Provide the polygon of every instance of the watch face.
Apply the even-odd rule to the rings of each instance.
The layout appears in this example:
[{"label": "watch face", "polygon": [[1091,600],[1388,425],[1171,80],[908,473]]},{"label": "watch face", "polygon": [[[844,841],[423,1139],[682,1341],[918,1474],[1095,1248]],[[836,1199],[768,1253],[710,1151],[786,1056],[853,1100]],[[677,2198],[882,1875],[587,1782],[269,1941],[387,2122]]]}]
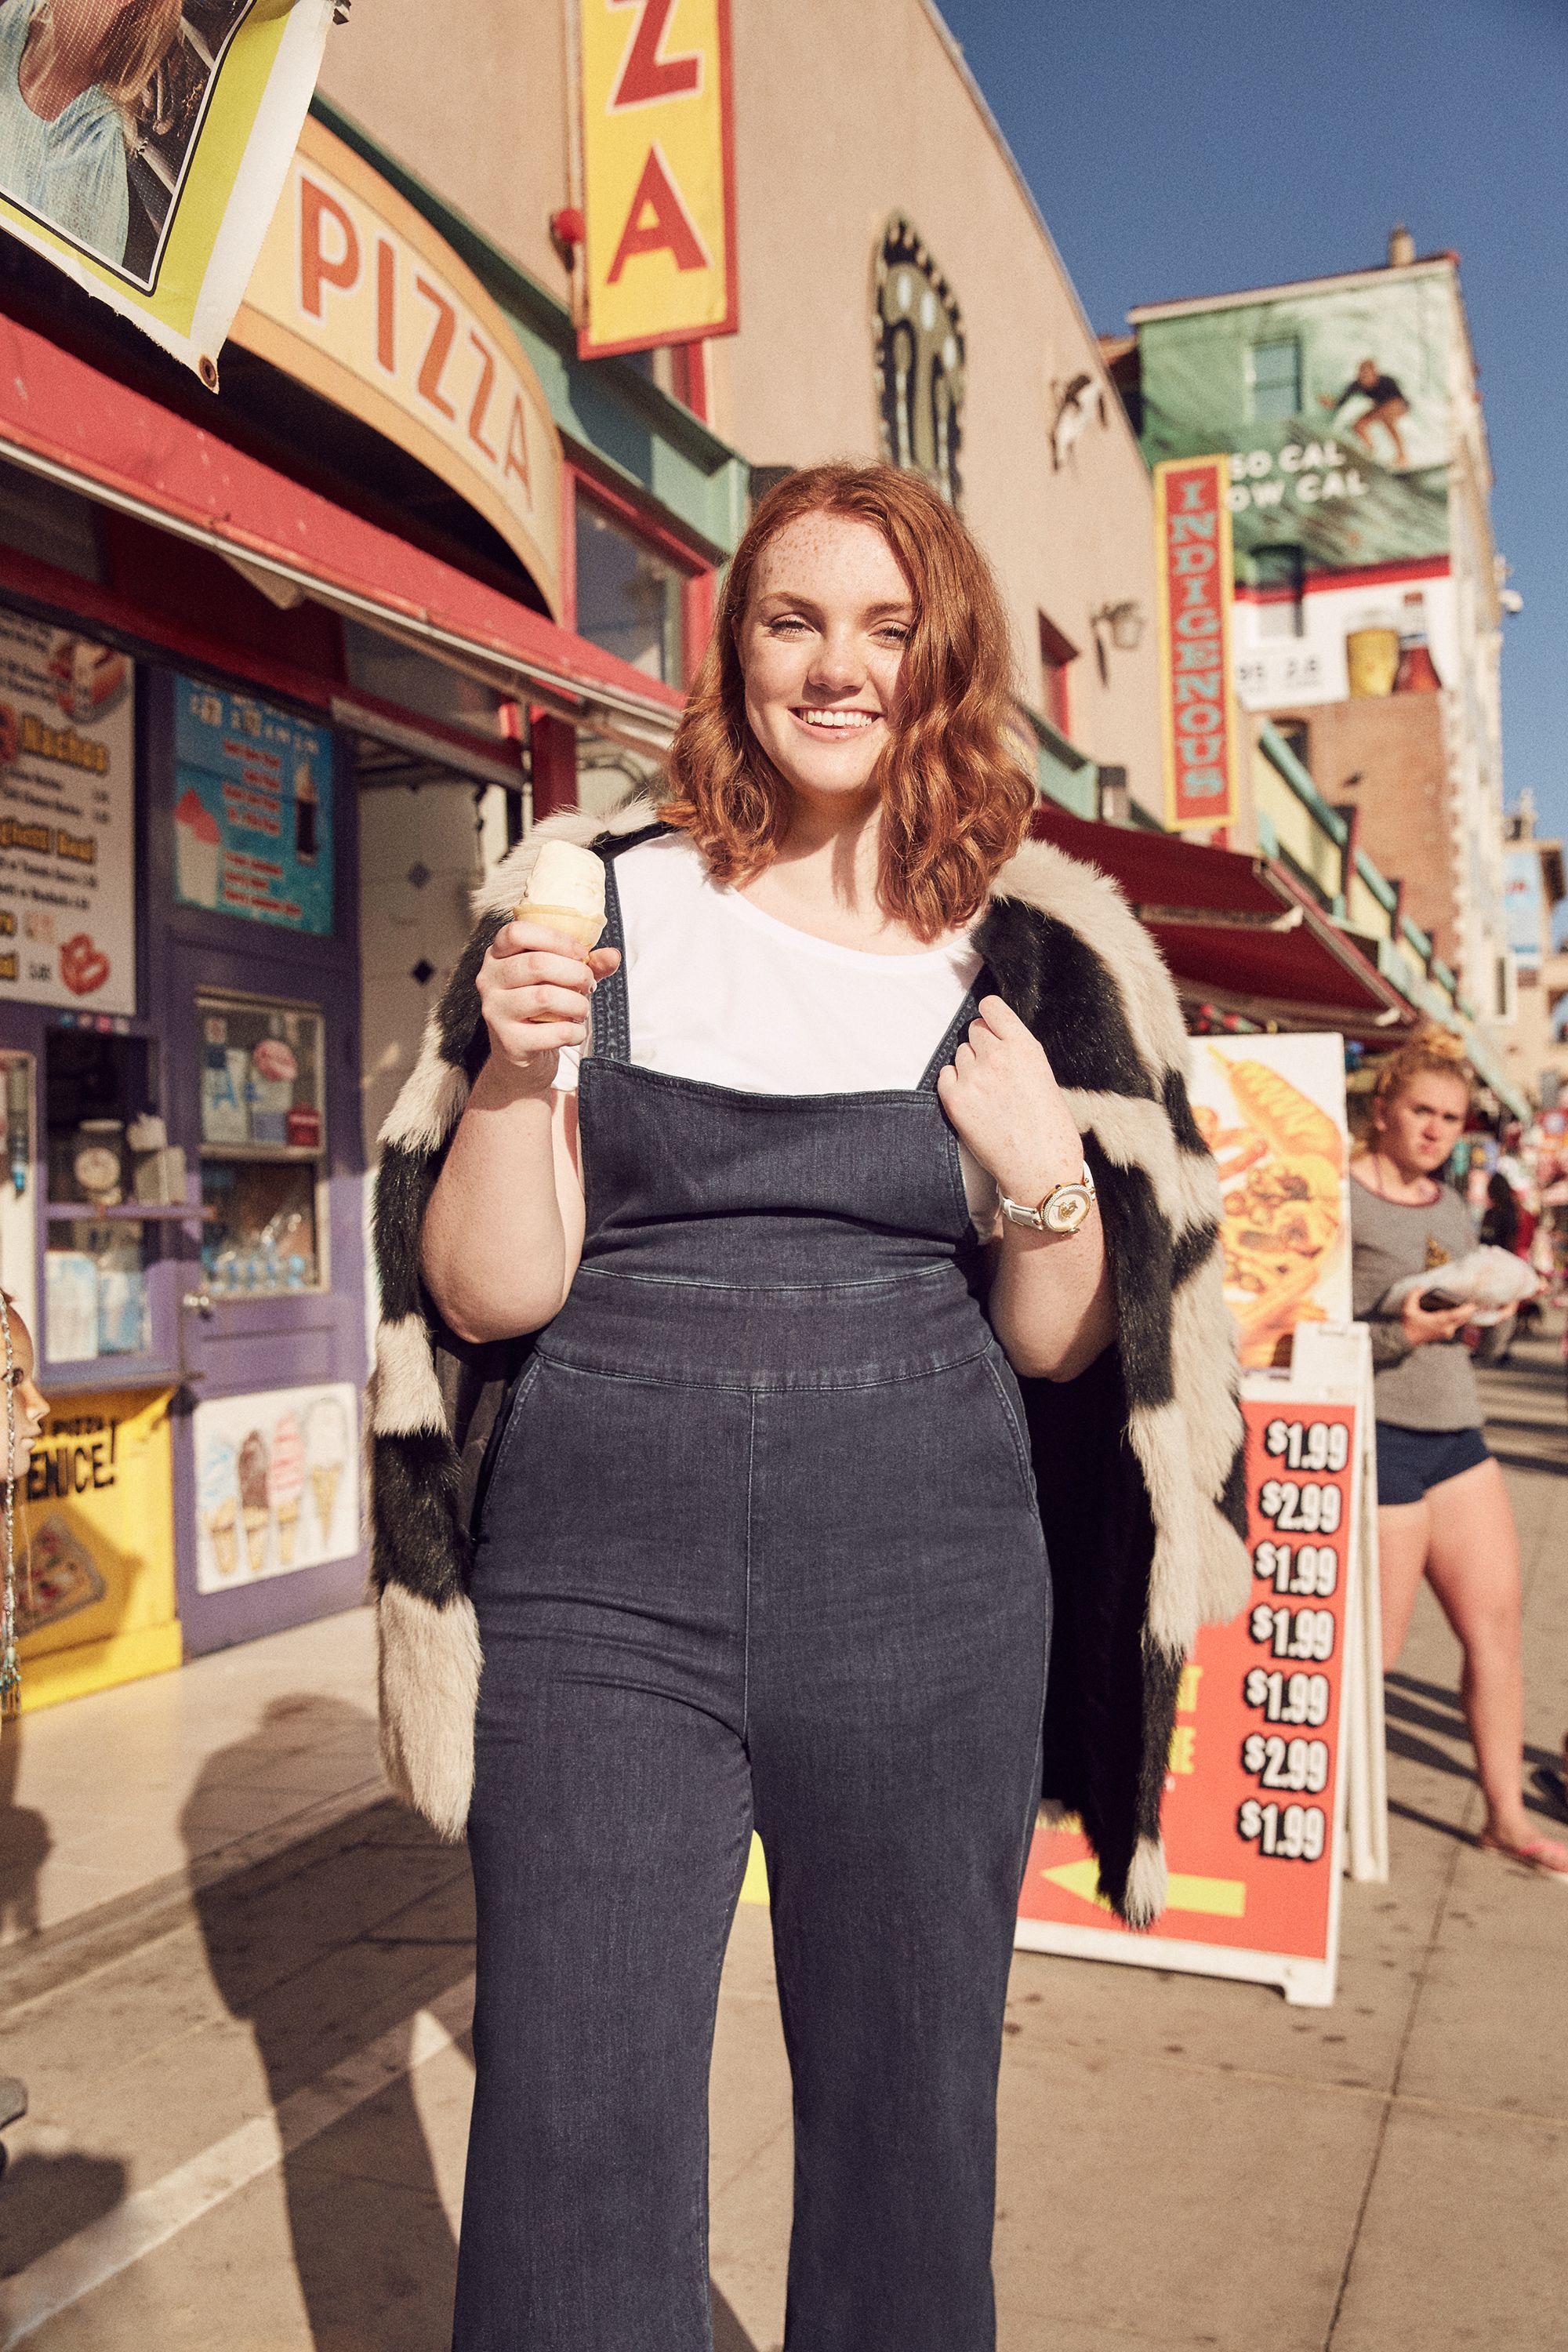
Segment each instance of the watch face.
[{"label": "watch face", "polygon": [[1059,1188],[1044,1209],[1043,1219],[1047,1229],[1058,1234],[1076,1233],[1088,1217],[1092,1198],[1085,1186],[1069,1185]]}]

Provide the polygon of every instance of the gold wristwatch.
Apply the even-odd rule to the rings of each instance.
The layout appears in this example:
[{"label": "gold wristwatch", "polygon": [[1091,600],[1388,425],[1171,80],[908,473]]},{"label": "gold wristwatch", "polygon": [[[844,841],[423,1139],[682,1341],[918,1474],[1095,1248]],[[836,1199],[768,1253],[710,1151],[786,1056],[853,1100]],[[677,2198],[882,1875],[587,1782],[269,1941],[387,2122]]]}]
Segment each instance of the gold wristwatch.
[{"label": "gold wristwatch", "polygon": [[999,1203],[1003,1215],[1014,1223],[1036,1231],[1068,1237],[1079,1231],[1090,1213],[1097,1197],[1091,1172],[1086,1161],[1079,1180],[1057,1185],[1034,1207],[1013,1200],[1001,1192]]}]

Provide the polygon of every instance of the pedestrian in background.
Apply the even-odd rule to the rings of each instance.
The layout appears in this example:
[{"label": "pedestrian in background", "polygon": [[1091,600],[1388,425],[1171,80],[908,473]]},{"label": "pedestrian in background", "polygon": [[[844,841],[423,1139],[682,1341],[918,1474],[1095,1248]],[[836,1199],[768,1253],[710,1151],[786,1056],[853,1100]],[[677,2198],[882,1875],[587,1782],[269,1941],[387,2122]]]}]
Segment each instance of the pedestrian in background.
[{"label": "pedestrian in background", "polygon": [[1427,1029],[1391,1055],[1379,1072],[1372,1100],[1370,1130],[1351,1166],[1354,1314],[1371,1327],[1374,1370],[1380,1573],[1385,1672],[1398,1661],[1423,1576],[1426,1577],[1463,1649],[1461,1695],[1488,1814],[1479,1843],[1542,1872],[1568,1879],[1568,1846],[1533,1834],[1522,1799],[1523,1703],[1521,1576],[1517,1532],[1502,1472],[1486,1446],[1476,1373],[1461,1337],[1476,1302],[1427,1306],[1431,1291],[1413,1292],[1395,1313],[1380,1312],[1380,1303],[1395,1283],[1428,1272],[1437,1290],[1442,1266],[1465,1257],[1475,1244],[1463,1201],[1440,1179],[1469,1116],[1472,1080],[1459,1042],[1446,1031]]}]

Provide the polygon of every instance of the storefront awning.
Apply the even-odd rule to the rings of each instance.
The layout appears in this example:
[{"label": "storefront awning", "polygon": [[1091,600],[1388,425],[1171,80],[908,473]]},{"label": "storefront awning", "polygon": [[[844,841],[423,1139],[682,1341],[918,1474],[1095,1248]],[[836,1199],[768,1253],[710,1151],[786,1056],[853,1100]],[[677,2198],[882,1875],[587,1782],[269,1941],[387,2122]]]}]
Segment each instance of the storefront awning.
[{"label": "storefront awning", "polygon": [[249,571],[476,674],[512,694],[646,751],[660,749],[673,731],[682,696],[507,596],[323,498],[143,395],[125,388],[15,320],[0,320],[0,457],[245,565]]},{"label": "storefront awning", "polygon": [[1118,882],[1162,950],[1184,1002],[1207,1004],[1292,1029],[1336,1029],[1346,1034],[1375,1038],[1415,1018],[1414,1009],[1280,866],[1268,859],[1194,844],[1173,835],[1079,819],[1044,804],[1034,820],[1037,835],[1100,867]]}]

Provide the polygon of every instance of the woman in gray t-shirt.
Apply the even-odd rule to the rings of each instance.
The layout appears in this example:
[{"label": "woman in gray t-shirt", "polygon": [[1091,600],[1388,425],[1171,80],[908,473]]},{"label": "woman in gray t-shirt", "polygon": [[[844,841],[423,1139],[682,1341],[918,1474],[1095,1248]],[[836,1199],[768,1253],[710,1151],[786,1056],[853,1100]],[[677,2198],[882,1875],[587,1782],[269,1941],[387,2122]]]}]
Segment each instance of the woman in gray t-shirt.
[{"label": "woman in gray t-shirt", "polygon": [[1479,1842],[1543,1872],[1568,1876],[1568,1846],[1533,1834],[1522,1801],[1521,1591],[1517,1535],[1503,1475],[1485,1445],[1475,1374],[1460,1334],[1475,1310],[1473,1300],[1426,1307],[1431,1290],[1412,1295],[1395,1312],[1379,1312],[1391,1286],[1414,1274],[1431,1273],[1433,1290],[1442,1290],[1442,1268],[1475,1246],[1466,1207],[1438,1176],[1466,1124],[1470,1079],[1457,1040],[1443,1031],[1426,1031],[1391,1056],[1378,1076],[1369,1136],[1351,1165],[1354,1313],[1372,1331],[1379,1484],[1378,1534],[1385,1672],[1398,1660],[1423,1575],[1426,1576],[1464,1651],[1463,1699],[1489,1816]]}]

